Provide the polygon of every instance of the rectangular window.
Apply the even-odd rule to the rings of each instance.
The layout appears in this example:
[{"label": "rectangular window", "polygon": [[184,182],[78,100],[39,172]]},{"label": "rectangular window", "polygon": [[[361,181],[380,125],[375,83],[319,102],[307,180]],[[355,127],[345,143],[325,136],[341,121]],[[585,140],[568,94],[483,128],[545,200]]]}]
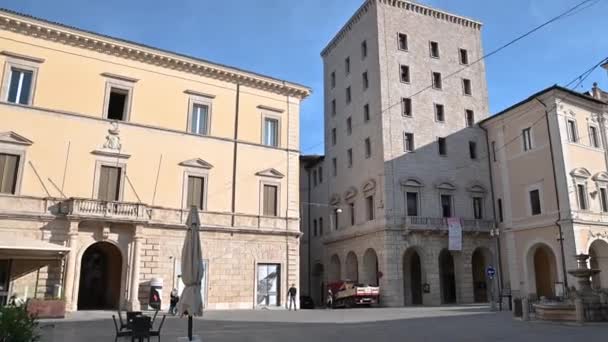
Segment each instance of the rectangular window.
[{"label": "rectangular window", "polygon": [[599,191],[601,203],[602,212],[608,212],[608,193],[606,188],[600,188]]},{"label": "rectangular window", "polygon": [[209,135],[208,129],[209,115],[209,106],[205,104],[195,103],[192,106],[192,110],[190,118],[190,133],[202,135]]},{"label": "rectangular window", "polygon": [[194,206],[200,210],[204,209],[204,198],[205,188],[204,190],[205,183],[203,177],[195,176],[188,176],[187,200],[187,204],[188,208]]},{"label": "rectangular window", "polygon": [[459,55],[460,63],[464,65],[468,65],[469,64],[468,51],[465,49],[459,49]]},{"label": "rectangular window", "polygon": [[370,109],[369,104],[365,104],[363,108],[364,120],[364,122],[368,122],[370,119]]},{"label": "rectangular window", "polygon": [[483,206],[482,208],[483,202],[481,197],[474,197],[473,200],[473,210],[474,218],[477,219],[482,219],[483,217]]},{"label": "rectangular window", "polygon": [[349,212],[350,224],[352,226],[354,226],[356,222],[355,215],[355,207],[354,203],[350,203],[348,204],[349,208]]},{"label": "rectangular window", "polygon": [[120,197],[121,179],[121,167],[116,167],[106,166],[102,165],[100,169],[100,174],[98,192],[98,199],[104,201],[118,201]]},{"label": "rectangular window", "polygon": [[471,81],[468,79],[464,79],[462,80],[463,88],[463,94],[466,95],[472,95],[472,90]]},{"label": "rectangular window", "polygon": [[406,194],[407,210],[407,216],[418,216],[418,193],[416,192],[407,192]]},{"label": "rectangular window", "polygon": [[465,118],[466,126],[469,127],[473,127],[475,123],[474,112],[475,111],[471,110],[467,109],[466,111],[465,109]]},{"label": "rectangular window", "polygon": [[598,135],[598,131],[596,127],[592,126],[589,126],[589,134],[590,144],[592,147],[599,148],[600,146]]},{"label": "rectangular window", "polygon": [[447,155],[447,149],[446,138],[441,137],[439,138],[438,139],[438,149],[439,155],[443,156]]},{"label": "rectangular window", "polygon": [[336,74],[334,70],[330,75],[330,82],[332,90],[334,87],[335,89],[336,83]]},{"label": "rectangular window", "polygon": [[373,196],[369,196],[365,198],[366,208],[366,217],[368,221],[373,220],[375,216],[374,209],[374,200]]},{"label": "rectangular window", "polygon": [[440,104],[436,104],[434,105],[435,111],[435,115],[436,121],[440,122],[444,122],[445,120],[445,114],[444,105]]},{"label": "rectangular window", "polygon": [[410,73],[409,66],[404,65],[400,65],[400,78],[401,82],[408,83],[410,82]]},{"label": "rectangular window", "polygon": [[433,58],[438,58],[440,57],[439,44],[438,42],[431,41],[430,44],[430,56]]},{"label": "rectangular window", "polygon": [[115,87],[111,87],[108,100],[106,117],[111,120],[127,121],[127,109],[129,93],[129,90]]},{"label": "rectangular window", "polygon": [[503,222],[504,220],[503,211],[502,200],[500,199],[497,200],[498,204],[498,210],[499,222]]},{"label": "rectangular window", "polygon": [[569,120],[567,121],[568,127],[568,135],[571,143],[572,142],[578,142],[578,134],[575,121],[573,120]]},{"label": "rectangular window", "polygon": [[272,185],[264,184],[263,189],[263,216],[277,216],[278,208],[277,210],[278,198],[278,186]]},{"label": "rectangular window", "polygon": [[412,152],[414,149],[414,137],[413,133],[404,133],[404,151],[408,152]]},{"label": "rectangular window", "polygon": [[540,192],[538,189],[536,189],[529,192],[530,201],[531,209],[531,214],[534,215],[540,215],[541,213]]},{"label": "rectangular window", "polygon": [[362,59],[365,59],[367,56],[367,42],[365,41],[364,40],[361,44],[361,53]]},{"label": "rectangular window", "polygon": [[323,218],[319,218],[319,235],[322,236],[323,236],[324,233],[322,232],[324,231]]},{"label": "rectangular window", "polygon": [[432,72],[432,85],[434,89],[442,90],[442,78],[441,73],[437,72]]},{"label": "rectangular window", "polygon": [[398,33],[398,49],[400,50],[407,51],[408,49],[408,37],[406,34],[402,33]]},{"label": "rectangular window", "polygon": [[11,72],[7,102],[25,105],[30,105],[30,100],[32,89],[33,71],[27,70],[11,67],[10,72]]},{"label": "rectangular window", "polygon": [[[338,212],[334,210],[332,215],[333,219],[334,228],[333,226],[334,231],[339,229],[339,214]],[[330,223],[331,225],[331,222]]]},{"label": "rectangular window", "polygon": [[347,74],[347,76],[350,72],[351,67],[350,62],[350,57],[347,57],[345,60],[345,64],[344,62],[345,68],[345,74]]},{"label": "rectangular window", "polygon": [[452,216],[452,196],[450,195],[442,194],[440,197],[441,202],[442,216],[442,217],[447,218],[453,217]]},{"label": "rectangular window", "polygon": [[353,156],[352,149],[348,149],[347,152],[347,167],[351,168],[353,165]]},{"label": "rectangular window", "polygon": [[586,189],[585,185],[581,184],[576,184],[578,200],[580,210],[588,210],[587,199]]},{"label": "rectangular window", "polygon": [[336,100],[334,98],[331,103],[331,112],[332,116],[335,116],[337,112],[336,104]]},{"label": "rectangular window", "polygon": [[402,115],[407,117],[411,117],[412,115],[412,102],[411,98],[402,98],[401,102],[402,104]]},{"label": "rectangular window", "polygon": [[477,159],[477,147],[476,142],[473,141],[469,141],[469,150],[470,158],[474,160]]},{"label": "rectangular window", "polygon": [[279,143],[279,123],[278,119],[270,118],[264,118],[264,144],[268,146],[278,147]]},{"label": "rectangular window", "polygon": [[351,102],[352,98],[351,88],[350,86],[345,89],[345,94],[346,102],[347,104]]},{"label": "rectangular window", "polygon": [[347,134],[349,137],[352,133],[352,121],[351,117],[348,117],[346,120],[346,126]]},{"label": "rectangular window", "polygon": [[532,149],[533,147],[531,137],[531,127],[524,129],[523,128],[522,133],[523,145],[524,151],[528,151]]},{"label": "rectangular window", "polygon": [[367,71],[362,73],[362,80],[363,90],[365,90],[369,88],[369,84],[368,73]]},{"label": "rectangular window", "polygon": [[318,172],[319,184],[322,184],[323,182],[323,168],[321,167],[319,167]]},{"label": "rectangular window", "polygon": [[16,192],[17,181],[19,168],[20,156],[16,155],[6,154],[0,154],[0,193],[9,194],[15,194]]},{"label": "rectangular window", "polygon": [[334,158],[332,160],[332,173],[335,178],[337,175],[337,160],[338,159]]},{"label": "rectangular window", "polygon": [[496,142],[494,141],[491,142],[492,155],[493,161],[496,162],[497,160],[497,159]]},{"label": "rectangular window", "polygon": [[371,150],[371,142],[370,138],[366,138],[365,141],[365,158],[370,158],[371,156],[372,151]]},{"label": "rectangular window", "polygon": [[336,128],[332,128],[331,133],[331,138],[332,146],[335,146],[337,142],[337,133]]}]

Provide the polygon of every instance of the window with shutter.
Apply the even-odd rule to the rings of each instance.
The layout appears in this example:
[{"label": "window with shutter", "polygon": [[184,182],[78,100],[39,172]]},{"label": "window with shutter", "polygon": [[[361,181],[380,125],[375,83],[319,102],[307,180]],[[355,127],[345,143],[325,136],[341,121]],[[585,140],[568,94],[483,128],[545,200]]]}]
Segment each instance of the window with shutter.
[{"label": "window with shutter", "polygon": [[188,207],[195,206],[202,211],[204,208],[204,178],[196,176],[188,176],[188,186],[187,205]]},{"label": "window with shutter", "polygon": [[98,193],[98,199],[105,201],[118,201],[120,196],[121,176],[121,167],[101,166]]},{"label": "window with shutter", "polygon": [[263,216],[277,216],[277,201],[278,187],[273,185],[263,185]]},{"label": "window with shutter", "polygon": [[0,193],[15,194],[16,190],[17,177],[18,173],[19,159],[20,158],[18,155],[4,154],[0,154]]}]

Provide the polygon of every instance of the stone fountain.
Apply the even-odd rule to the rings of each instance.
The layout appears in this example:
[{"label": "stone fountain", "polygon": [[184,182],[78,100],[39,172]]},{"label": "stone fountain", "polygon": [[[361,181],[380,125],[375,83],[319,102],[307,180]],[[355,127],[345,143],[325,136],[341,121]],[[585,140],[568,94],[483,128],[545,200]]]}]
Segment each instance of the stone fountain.
[{"label": "stone fountain", "polygon": [[568,273],[577,278],[578,288],[571,288],[569,298],[562,302],[545,302],[540,304],[536,304],[535,307],[538,319],[545,320],[574,321],[582,322],[587,321],[608,321],[608,304],[606,300],[606,296],[592,289],[591,284],[591,277],[601,272],[597,269],[589,269],[587,261],[590,255],[582,254],[576,255],[577,265],[577,269],[569,270]]}]

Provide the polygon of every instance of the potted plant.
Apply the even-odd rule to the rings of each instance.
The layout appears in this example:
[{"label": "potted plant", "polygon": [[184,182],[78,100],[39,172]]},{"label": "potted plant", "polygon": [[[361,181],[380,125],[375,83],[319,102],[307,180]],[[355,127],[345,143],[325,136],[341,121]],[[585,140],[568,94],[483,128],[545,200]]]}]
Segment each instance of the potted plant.
[{"label": "potted plant", "polygon": [[25,306],[16,306],[10,305],[8,306],[0,307],[0,342],[34,342],[39,341],[39,336],[37,332],[37,328],[38,324],[35,316],[29,314]]},{"label": "potted plant", "polygon": [[51,298],[37,299],[29,299],[27,303],[27,312],[31,315],[33,315],[39,318],[64,318],[66,310],[66,304],[63,298]]}]

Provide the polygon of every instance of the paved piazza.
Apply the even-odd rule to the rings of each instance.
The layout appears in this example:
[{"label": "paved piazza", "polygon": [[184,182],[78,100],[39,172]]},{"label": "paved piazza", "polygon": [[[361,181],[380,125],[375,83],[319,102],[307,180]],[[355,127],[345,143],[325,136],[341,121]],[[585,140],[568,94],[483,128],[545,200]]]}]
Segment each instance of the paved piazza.
[{"label": "paved piazza", "polygon": [[[293,312],[278,310],[238,311],[214,311],[205,313],[205,318],[194,320],[195,333],[202,336],[204,341],[363,341],[368,342],[391,341],[561,341],[605,341],[608,337],[608,324],[591,324],[583,327],[572,324],[561,324],[538,322],[527,323],[512,319],[510,312],[493,313],[483,306],[456,306],[452,307],[382,308],[339,310],[304,310]],[[114,341],[114,329],[110,312],[78,312],[67,320],[42,322],[43,342]],[[174,341],[186,331],[187,320],[168,316],[163,328],[162,341]]]}]

